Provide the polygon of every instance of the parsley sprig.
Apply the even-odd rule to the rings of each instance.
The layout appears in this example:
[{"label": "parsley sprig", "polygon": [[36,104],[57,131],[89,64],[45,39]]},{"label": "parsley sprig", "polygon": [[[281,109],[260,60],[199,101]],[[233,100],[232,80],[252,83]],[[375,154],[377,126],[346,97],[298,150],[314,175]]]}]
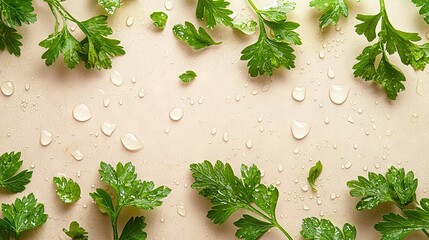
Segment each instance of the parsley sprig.
[{"label": "parsley sprig", "polygon": [[[423,70],[429,62],[429,44],[418,45],[414,42],[420,41],[421,37],[416,33],[412,33],[404,32],[395,28],[391,23],[386,9],[384,0],[380,0],[380,12],[375,15],[364,15],[358,14],[357,19],[363,22],[356,26],[356,32],[360,35],[364,35],[370,43],[376,38],[376,28],[381,20],[381,29],[378,33],[378,41],[373,45],[366,47],[357,58],[358,63],[353,66],[355,77],[361,77],[367,81],[371,80],[380,85],[386,90],[388,98],[395,100],[399,92],[406,90],[402,82],[406,80],[405,76],[401,70],[390,62],[388,56],[397,52],[402,63],[407,66],[411,65],[416,70]],[[381,58],[376,58],[381,54]]]},{"label": "parsley sprig", "polygon": [[5,188],[14,193],[22,192],[26,189],[26,185],[29,183],[32,176],[32,171],[24,170],[16,174],[21,167],[24,161],[20,160],[21,156],[20,152],[15,153],[14,151],[9,153],[5,153],[0,156],[0,188]]},{"label": "parsley sprig", "polygon": [[[47,49],[42,58],[48,66],[52,65],[61,53],[64,57],[64,63],[71,69],[76,67],[81,61],[85,63],[85,68],[107,69],[112,67],[112,62],[111,58],[125,54],[123,47],[119,45],[120,41],[106,37],[112,34],[112,30],[107,23],[107,16],[102,15],[96,16],[81,22],[68,12],[59,0],[44,0],[50,8],[56,21],[53,33],[46,39],[42,41],[39,45]],[[75,23],[85,36],[83,40],[78,41],[69,30],[68,25],[70,21]]]},{"label": "parsley sprig", "polygon": [[[264,9],[260,9],[254,4],[252,0],[247,0],[251,7],[257,15],[259,24],[259,36],[257,42],[245,48],[242,52],[241,60],[248,61],[249,72],[250,76],[255,77],[259,75],[266,75],[271,76],[274,69],[282,67],[290,69],[295,67],[295,61],[296,57],[294,53],[294,49],[289,45],[293,44],[298,45],[302,44],[299,34],[293,31],[299,27],[299,24],[288,20],[286,14],[295,8],[295,3],[284,0],[278,0],[271,6]],[[273,35],[272,37],[268,34],[267,29],[271,31]]]},{"label": "parsley sprig", "polygon": [[129,219],[124,228],[120,236],[119,236],[117,223],[119,215],[124,207],[130,206],[146,210],[150,210],[162,204],[162,199],[166,197],[172,190],[167,187],[163,186],[156,188],[153,182],[149,181],[142,181],[137,179],[137,175],[135,171],[135,167],[130,162],[125,164],[119,163],[117,164],[116,169],[109,164],[101,162],[99,171],[101,178],[101,180],[110,186],[114,192],[114,196],[113,197],[105,190],[98,188],[97,187],[96,192],[90,193],[90,195],[101,211],[107,213],[110,218],[114,236],[113,240],[146,239],[147,235],[143,230],[146,225],[144,217],[142,216]]}]

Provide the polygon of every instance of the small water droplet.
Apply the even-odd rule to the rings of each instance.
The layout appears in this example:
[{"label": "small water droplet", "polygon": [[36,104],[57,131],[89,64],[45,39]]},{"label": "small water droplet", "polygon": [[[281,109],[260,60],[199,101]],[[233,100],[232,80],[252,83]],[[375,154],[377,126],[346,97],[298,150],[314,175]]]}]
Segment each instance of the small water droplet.
[{"label": "small water droplet", "polygon": [[279,164],[277,168],[278,172],[282,172],[283,170],[283,165],[280,164],[280,166]]},{"label": "small water droplet", "polygon": [[137,152],[143,149],[144,145],[143,144],[135,135],[131,133],[128,133],[121,136],[121,141],[123,145],[126,149],[130,151]]},{"label": "small water droplet", "polygon": [[110,104],[110,100],[108,99],[104,99],[103,102],[104,107],[108,107]]},{"label": "small water droplet", "polygon": [[380,165],[377,163],[375,163],[374,166],[377,170],[378,169],[380,168]]},{"label": "small water droplet", "polygon": [[117,126],[115,125],[117,124],[107,122],[103,122],[100,127],[103,134],[110,137],[114,131],[115,131]]},{"label": "small water droplet", "polygon": [[320,205],[322,204],[322,199],[320,198],[317,199],[317,204]]},{"label": "small water droplet", "polygon": [[294,100],[299,102],[304,101],[304,100],[306,96],[306,87],[294,87],[292,91],[292,97]]},{"label": "small water droplet", "polygon": [[142,98],[145,96],[145,91],[142,87],[139,91],[138,95],[141,99]]},{"label": "small water droplet", "polygon": [[305,205],[303,207],[304,212],[305,211],[309,211],[310,209],[310,207]]},{"label": "small water droplet", "polygon": [[212,135],[215,135],[217,132],[217,128],[213,128],[211,132]]},{"label": "small water droplet", "polygon": [[350,87],[346,85],[337,84],[333,84],[330,89],[329,94],[331,101],[335,104],[340,105],[344,103],[347,99],[350,91]]},{"label": "small water droplet", "polygon": [[52,141],[53,137],[52,133],[46,130],[42,130],[40,134],[40,143],[42,146],[46,146],[49,145]]},{"label": "small water droplet", "polygon": [[354,149],[357,149],[358,147],[357,143],[356,145],[355,143],[353,146]]},{"label": "small water droplet", "polygon": [[330,121],[329,117],[325,117],[324,119],[324,123],[327,124],[331,123],[330,122]]},{"label": "small water droplet", "polygon": [[332,68],[329,67],[327,72],[327,76],[331,79],[333,79],[337,76],[336,75]]},{"label": "small water droplet", "polygon": [[227,142],[229,141],[229,137],[227,132],[226,131],[223,135],[223,139],[226,143]]},{"label": "small water droplet", "polygon": [[117,85],[115,86],[120,86],[122,85],[124,81],[122,76],[119,72],[115,70],[115,71],[112,72],[110,77],[112,84]]},{"label": "small water droplet", "polygon": [[311,126],[310,123],[293,120],[292,124],[291,125],[291,130],[292,134],[295,138],[299,140],[302,139],[307,136],[310,130]]},{"label": "small water droplet", "polygon": [[184,205],[185,204],[179,204],[176,206],[177,212],[180,216],[185,217],[187,215],[187,211]]},{"label": "small water droplet", "polygon": [[335,28],[336,31],[341,31],[342,25],[341,24],[337,24]]},{"label": "small water droplet", "polygon": [[171,109],[170,114],[169,112],[170,119],[174,121],[178,121],[183,117],[184,113],[184,112],[183,108],[179,107],[173,107],[175,108]]},{"label": "small water droplet", "polygon": [[170,128],[168,127],[166,128],[165,128],[164,132],[165,134],[169,134],[170,132]]},{"label": "small water droplet", "polygon": [[336,194],[335,193],[331,193],[330,195],[330,199],[333,200],[336,198]]},{"label": "small water droplet", "polygon": [[90,108],[87,105],[83,104],[79,104],[75,106],[73,110],[73,115],[74,119],[80,122],[84,122],[90,120],[92,116]]},{"label": "small water droplet", "polygon": [[31,84],[27,83],[25,85],[25,90],[28,91],[30,90],[30,85]]},{"label": "small water droplet", "polygon": [[309,190],[309,186],[307,185],[303,185],[301,188],[301,189],[303,192],[307,192]]},{"label": "small water droplet", "polygon": [[344,166],[347,170],[348,169],[352,166],[352,162],[348,161],[347,161]]},{"label": "small water droplet", "polygon": [[80,150],[76,149],[76,150],[71,153],[71,154],[75,160],[79,161],[83,160],[84,156],[84,155]]},{"label": "small water droplet", "polygon": [[319,53],[319,57],[320,59],[324,59],[325,57],[325,51],[324,50],[320,50]]},{"label": "small water droplet", "polygon": [[126,23],[127,28],[128,27],[132,26],[134,22],[134,18],[130,16],[130,17],[127,18]]},{"label": "small water droplet", "polygon": [[347,120],[348,122],[353,123],[354,123],[354,119],[352,115],[349,115],[348,119]]},{"label": "small water droplet", "polygon": [[13,82],[9,81],[5,81],[7,82],[3,82],[0,86],[0,88],[2,92],[5,96],[11,96],[14,92],[14,86]]},{"label": "small water droplet", "polygon": [[170,11],[171,10],[173,9],[174,5],[173,1],[169,0],[167,0],[164,4],[165,9]]},{"label": "small water droplet", "polygon": [[251,140],[249,139],[246,143],[246,147],[249,149],[251,149],[253,146],[253,144]]},{"label": "small water droplet", "polygon": [[260,92],[259,91],[255,89],[255,91],[254,89],[251,93],[252,95],[256,95]]},{"label": "small water droplet", "polygon": [[266,86],[265,84],[261,90],[263,92],[265,92],[269,90],[270,89],[270,85],[267,84]]}]

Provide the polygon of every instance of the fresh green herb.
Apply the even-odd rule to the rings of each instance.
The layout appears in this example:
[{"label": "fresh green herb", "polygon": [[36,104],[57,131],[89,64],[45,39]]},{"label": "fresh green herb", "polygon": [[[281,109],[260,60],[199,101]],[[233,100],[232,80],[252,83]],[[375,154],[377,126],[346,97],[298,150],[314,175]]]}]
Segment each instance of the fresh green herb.
[{"label": "fresh green herb", "polygon": [[412,0],[412,1],[417,7],[421,7],[419,13],[419,14],[423,16],[424,20],[429,24],[429,2],[426,0]]},{"label": "fresh green herb", "polygon": [[410,206],[418,205],[416,198],[416,193],[418,182],[414,177],[414,172],[405,172],[404,168],[398,169],[392,166],[387,172],[385,176],[370,172],[367,179],[359,175],[358,180],[349,181],[347,184],[350,189],[350,195],[354,197],[362,197],[356,206],[356,210],[370,210],[383,203],[392,203],[398,207],[403,212],[404,216],[394,213],[389,213],[383,216],[383,221],[376,224],[374,228],[382,233],[382,240],[392,240],[390,239],[400,240],[404,239],[410,232],[422,230],[429,239],[429,234],[426,229],[429,229],[429,199],[422,199],[420,202],[420,207],[411,208]]},{"label": "fresh green herb", "polygon": [[239,220],[234,223],[238,228],[236,233],[236,237],[248,240],[255,240],[259,238],[272,228],[276,227],[281,230],[288,239],[293,239],[278,223],[275,212],[279,195],[278,189],[271,185],[267,186],[261,183],[261,171],[254,165],[249,167],[243,164],[241,167],[241,179],[235,175],[230,165],[217,161],[214,167],[208,160],[198,164],[192,164],[190,168],[195,181],[192,185],[193,189],[199,190],[199,194],[209,199],[213,206],[206,216],[216,224],[223,224],[236,210],[243,209],[252,212],[256,217],[245,214]]},{"label": "fresh green herb", "polygon": [[312,0],[310,3],[310,7],[313,7],[323,12],[323,13],[319,20],[319,27],[322,28],[328,27],[327,26],[332,23],[335,27],[336,26],[339,20],[340,15],[347,17],[349,12],[348,7],[345,1],[346,0]]},{"label": "fresh green herb", "polygon": [[16,199],[14,203],[10,204],[2,204],[2,210],[4,218],[0,220],[0,229],[4,229],[8,233],[2,232],[7,237],[3,239],[9,240],[9,235],[13,235],[14,239],[19,240],[22,233],[28,230],[34,229],[42,225],[47,221],[48,215],[44,211],[44,205],[37,202],[34,195],[32,193],[20,199]]},{"label": "fresh green herb", "polygon": [[210,29],[214,29],[214,28],[218,22],[226,26],[233,27],[233,20],[230,15],[234,12],[227,8],[231,4],[227,1],[223,0],[198,0],[196,11],[196,17],[200,20],[205,20],[206,26]]},{"label": "fresh green herb", "polygon": [[191,23],[186,21],[184,25],[182,24],[178,24],[173,27],[173,31],[177,38],[185,42],[191,47],[192,47],[196,50],[207,47],[213,45],[218,45],[222,43],[220,42],[215,42],[209,34],[201,27],[197,30],[195,26]]},{"label": "fresh green herb", "polygon": [[317,192],[317,190],[315,186],[315,183],[317,179],[320,175],[322,171],[323,167],[322,163],[319,161],[318,161],[315,166],[311,167],[309,171],[307,179],[313,191]]},{"label": "fresh green herb", "polygon": [[[260,30],[259,37],[257,42],[245,48],[242,52],[241,60],[248,61],[249,73],[252,77],[266,74],[271,77],[275,68],[283,67],[287,69],[295,68],[295,58],[294,51],[290,44],[294,44],[298,45],[302,44],[298,34],[294,30],[298,28],[299,24],[287,20],[286,14],[295,8],[295,4],[286,0],[279,0],[271,7],[263,9],[258,9],[252,0],[248,0],[248,1],[252,8],[258,16],[259,26]],[[268,34],[266,28],[271,30],[273,37]]]},{"label": "fresh green herb", "polygon": [[194,80],[197,76],[198,75],[194,72],[195,71],[189,70],[187,71],[179,76],[179,77],[183,82],[188,83]]},{"label": "fresh green herb", "polygon": [[[94,17],[82,22],[73,17],[62,5],[59,0],[44,0],[49,6],[55,18],[56,23],[53,33],[46,39],[38,44],[48,50],[42,56],[48,66],[52,65],[61,53],[64,57],[64,63],[70,68],[75,68],[83,60],[86,68],[107,69],[112,67],[112,62],[111,58],[126,54],[122,46],[119,46],[120,41],[106,37],[112,34],[112,30],[107,24],[107,17],[102,15]],[[71,34],[67,25],[68,21],[74,22],[81,30],[85,36],[84,40],[79,41]]]},{"label": "fresh green herb", "polygon": [[[398,93],[406,88],[402,82],[406,80],[405,76],[400,69],[392,64],[387,56],[397,52],[401,60],[404,65],[410,65],[416,70],[424,70],[425,66],[429,63],[429,44],[418,45],[413,42],[421,41],[421,37],[416,33],[408,33],[395,29],[389,20],[384,0],[380,0],[380,12],[375,15],[358,15],[357,19],[363,22],[356,26],[356,32],[360,35],[364,34],[368,41],[373,41],[376,37],[376,28],[381,19],[381,29],[378,35],[379,39],[375,44],[365,48],[361,54],[357,57],[358,63],[353,66],[355,77],[361,77],[367,81],[371,80],[380,85],[386,90],[388,98],[395,100]],[[381,58],[376,57],[381,54]]]},{"label": "fresh green herb", "polygon": [[162,204],[162,199],[166,197],[172,190],[167,187],[163,186],[156,188],[155,187],[153,182],[142,181],[137,179],[137,175],[135,172],[135,167],[130,163],[126,163],[124,166],[122,163],[118,163],[115,170],[110,164],[101,162],[99,172],[101,176],[101,180],[110,186],[115,192],[113,199],[104,189],[96,189],[96,192],[90,193],[90,195],[101,211],[107,213],[110,218],[114,235],[114,240],[142,239],[146,239],[146,234],[143,229],[146,225],[143,217],[132,218],[128,221],[119,238],[117,223],[121,210],[125,207],[130,206],[146,210],[150,210]]},{"label": "fresh green herb", "polygon": [[72,240],[88,240],[88,232],[83,228],[75,221],[74,220],[71,224],[70,222],[69,230],[68,230],[64,228],[63,231],[68,237],[72,238]]},{"label": "fresh green herb", "polygon": [[32,171],[25,170],[20,172],[16,174],[23,164],[23,160],[20,160],[21,155],[20,151],[16,153],[13,152],[9,153],[5,153],[0,156],[0,188],[7,188],[11,192],[15,193],[24,191],[26,188],[25,186],[29,183],[32,176]]},{"label": "fresh green herb", "polygon": [[329,220],[325,219],[318,219],[314,217],[306,218],[303,220],[301,234],[305,239],[310,240],[356,240],[356,229],[352,224],[346,223],[343,227],[342,231]]},{"label": "fresh green herb", "polygon": [[22,35],[17,31],[16,27],[22,26],[24,24],[30,24],[36,22],[36,16],[33,12],[34,10],[31,0],[0,0],[0,51],[4,51],[5,49],[11,54],[16,56],[20,56],[22,43],[21,41]]},{"label": "fresh green herb", "polygon": [[258,24],[256,21],[247,19],[246,19],[236,22],[233,23],[233,28],[238,30],[245,34],[250,35],[256,32],[256,29]]},{"label": "fresh green herb", "polygon": [[56,192],[59,198],[65,203],[70,204],[68,203],[73,203],[79,200],[80,198],[81,190],[79,185],[71,179],[68,180],[64,177],[55,177],[54,176],[53,181],[57,188]]},{"label": "fresh green herb", "polygon": [[121,1],[119,0],[98,0],[98,4],[102,6],[108,14],[114,14],[115,10],[121,7]]},{"label": "fresh green herb", "polygon": [[168,15],[166,13],[162,12],[153,12],[150,16],[150,17],[153,21],[153,25],[162,30],[165,28],[168,19]]}]

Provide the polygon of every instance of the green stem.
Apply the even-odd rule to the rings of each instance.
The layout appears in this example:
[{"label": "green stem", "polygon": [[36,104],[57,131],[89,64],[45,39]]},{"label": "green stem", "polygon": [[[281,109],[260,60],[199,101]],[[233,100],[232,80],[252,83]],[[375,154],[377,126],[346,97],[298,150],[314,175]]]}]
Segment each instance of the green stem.
[{"label": "green stem", "polygon": [[16,232],[15,233],[15,240],[19,240],[21,235],[20,233]]},{"label": "green stem", "polygon": [[252,0],[248,0],[249,5],[250,5],[255,12],[258,13],[259,16],[259,10]]},{"label": "green stem", "polygon": [[289,239],[287,240],[291,240],[293,239],[289,233],[279,224],[278,223],[276,220],[274,223],[273,221],[273,225],[277,227],[282,233],[283,231],[283,234]]},{"label": "green stem", "polygon": [[118,240],[119,238],[117,224],[117,218],[116,216],[113,220],[112,218],[112,226],[113,230],[114,240]]},{"label": "green stem", "polygon": [[427,230],[423,229],[422,231],[423,231],[425,235],[429,238],[429,232]]},{"label": "green stem", "polygon": [[268,221],[280,230],[288,239],[289,240],[293,240],[293,239],[289,233],[277,222],[277,220],[270,217],[266,215],[254,207],[250,205],[248,208],[249,211],[251,211],[260,216]]}]

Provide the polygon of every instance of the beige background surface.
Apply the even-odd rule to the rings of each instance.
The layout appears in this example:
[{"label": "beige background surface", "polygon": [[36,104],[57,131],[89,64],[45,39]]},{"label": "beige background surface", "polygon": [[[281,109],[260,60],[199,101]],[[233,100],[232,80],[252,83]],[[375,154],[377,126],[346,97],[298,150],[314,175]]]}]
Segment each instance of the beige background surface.
[{"label": "beige background surface", "polygon": [[[371,212],[358,212],[353,209],[358,199],[349,198],[346,181],[368,173],[363,170],[367,166],[368,171],[385,172],[390,165],[401,166],[414,171],[419,179],[418,197],[426,197],[429,179],[427,162],[429,133],[429,86],[426,90],[427,96],[417,95],[417,80],[428,81],[428,72],[415,72],[410,68],[399,65],[407,75],[406,89],[395,102],[387,101],[384,92],[371,84],[353,78],[351,69],[356,57],[367,44],[365,38],[354,33],[355,13],[375,13],[379,7],[374,1],[350,2],[351,13],[349,19],[341,19],[341,32],[331,28],[320,34],[317,21],[319,14],[308,6],[308,1],[298,1],[297,10],[290,14],[290,19],[302,24],[299,29],[304,45],[295,47],[297,55],[296,69],[275,71],[275,76],[253,79],[248,76],[245,62],[239,60],[241,50],[256,39],[258,35],[244,36],[222,26],[212,32],[215,39],[223,41],[222,45],[195,52],[174,38],[171,29],[173,25],[188,20],[197,23],[194,14],[196,0],[175,1],[166,30],[161,33],[151,26],[150,13],[156,10],[165,10],[163,1],[128,1],[109,20],[114,30],[114,37],[120,38],[128,54],[114,59],[114,69],[106,71],[89,71],[80,66],[75,70],[67,70],[61,62],[48,69],[40,58],[43,49],[36,45],[52,31],[54,22],[46,4],[40,0],[34,2],[38,17],[37,24],[20,29],[25,37],[22,56],[18,58],[1,53],[0,81],[14,81],[16,91],[11,97],[0,96],[0,151],[22,151],[25,167],[35,166],[32,181],[24,193],[15,195],[1,192],[0,202],[10,203],[15,198],[33,192],[45,206],[50,218],[42,228],[25,234],[22,239],[66,239],[60,230],[76,219],[89,231],[91,239],[112,239],[108,217],[100,213],[87,194],[102,186],[97,172],[100,161],[112,163],[132,161],[137,167],[140,178],[154,181],[158,185],[169,185],[173,190],[163,206],[149,212],[127,209],[121,216],[122,223],[131,216],[143,214],[147,217],[149,239],[234,239],[235,228],[232,224],[238,215],[222,226],[213,225],[205,216],[210,204],[189,187],[192,182],[188,169],[190,163],[219,159],[230,162],[237,171],[241,163],[256,164],[266,172],[263,182],[277,184],[281,194],[278,205],[279,222],[294,236],[299,239],[301,218],[323,214],[339,226],[348,221],[358,226],[358,239],[378,239],[378,234],[372,227],[386,209],[380,208]],[[387,3],[393,24],[403,30],[419,32],[423,38],[429,30],[410,1],[389,1]],[[76,180],[82,186],[82,198],[77,204],[66,206],[56,197],[51,179],[58,174],[64,174]],[[325,165],[318,187],[322,204],[318,205],[316,193],[302,191],[301,187],[306,184],[307,170],[320,159]],[[65,5],[81,20],[102,12],[93,1],[68,1]],[[347,103],[339,106],[329,101],[328,90],[334,82],[349,85],[351,89]],[[145,148],[136,154],[126,151],[120,143],[120,136],[128,132],[134,133],[144,142]],[[290,130],[292,119],[311,122],[312,126],[309,136],[300,141],[293,139]],[[84,124],[74,121],[71,112],[74,106],[85,102],[92,110],[93,118]],[[198,79],[185,87],[178,79],[178,74],[192,68],[199,74]],[[252,16],[244,0],[235,0],[231,7],[238,12],[238,18]],[[294,86],[307,86],[307,96],[304,102],[296,102],[290,97]],[[186,113],[181,121],[173,122],[168,118],[169,110],[175,106],[182,106]],[[103,121],[114,122],[119,126],[110,138],[101,133],[100,126]],[[48,130],[54,134],[54,142],[43,148],[39,143],[40,130]],[[110,73],[114,70],[120,72],[126,81],[120,88],[110,83]],[[70,153],[78,148],[86,157],[80,162],[73,159]],[[283,239],[276,229],[262,239]],[[178,214],[175,207],[183,203],[188,213],[183,217]],[[134,26],[126,27],[125,22],[130,15],[135,18]],[[330,80],[326,74],[330,66],[337,76]],[[230,139],[227,143],[222,140],[223,132],[228,132]],[[140,99],[137,94],[142,87],[147,95]],[[244,146],[249,139],[254,143],[250,150]],[[342,168],[347,160],[352,163],[351,169]],[[327,53],[324,59],[318,58],[321,49]],[[103,107],[103,99],[110,99],[110,106]],[[338,194],[338,199],[330,200],[331,193]],[[323,123],[325,116],[330,118],[330,124]],[[217,128],[217,135],[211,135],[212,128]],[[25,84],[30,84],[30,91],[25,90]],[[261,0],[256,3],[261,7],[265,2]],[[131,77],[136,77],[136,84],[131,82]],[[351,115],[355,123],[347,121]],[[408,239],[418,239],[419,234]],[[163,133],[169,127],[170,134]]]}]

